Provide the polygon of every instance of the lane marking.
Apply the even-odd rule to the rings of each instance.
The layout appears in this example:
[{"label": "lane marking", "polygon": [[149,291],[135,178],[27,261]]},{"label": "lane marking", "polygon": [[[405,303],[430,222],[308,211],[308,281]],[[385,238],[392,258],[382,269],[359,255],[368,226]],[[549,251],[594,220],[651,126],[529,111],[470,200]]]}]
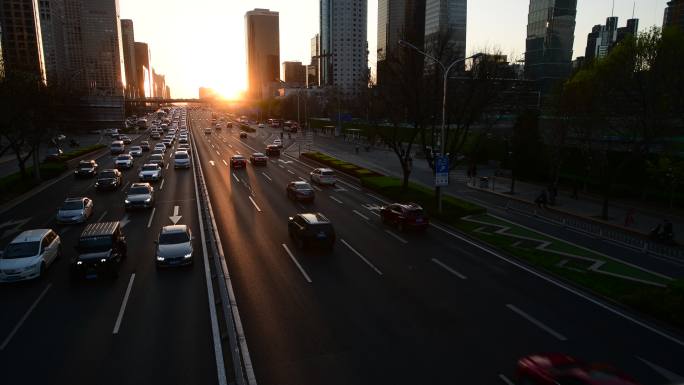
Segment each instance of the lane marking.
[{"label": "lane marking", "polygon": [[235,180],[236,180],[239,184],[240,180],[236,175],[237,174],[232,173],[231,174]]},{"label": "lane marking", "polygon": [[168,170],[170,163],[167,163],[165,167],[165,169],[167,169]]},{"label": "lane marking", "polygon": [[128,186],[130,183],[130,181],[128,181],[122,188],[122,190],[125,190]]},{"label": "lane marking", "polygon": [[289,169],[286,170],[290,173],[290,174],[295,175],[295,173]]},{"label": "lane marking", "polygon": [[307,182],[307,180],[306,179],[302,177],[297,177],[302,181]]},{"label": "lane marking", "polygon": [[271,177],[269,177],[266,173],[262,172],[262,175],[268,179],[270,181],[272,181]]},{"label": "lane marking", "polygon": [[653,363],[638,356],[635,357],[656,372],[668,380],[668,383],[681,383],[684,379],[682,376],[669,370],[659,366]]},{"label": "lane marking", "polygon": [[308,283],[312,283],[312,280],[303,268],[290,250],[287,245],[283,243],[282,245],[285,250],[291,259],[296,265],[301,273],[304,277]]},{"label": "lane marking", "polygon": [[104,217],[105,217],[108,212],[106,211],[104,212],[103,212],[97,220],[97,222],[101,222]]},{"label": "lane marking", "polygon": [[552,329],[533,317],[519,309],[511,304],[507,304],[506,307],[527,320],[541,329],[545,331],[561,341],[566,341],[567,339],[566,337]]},{"label": "lane marking", "polygon": [[491,250],[449,230],[437,224],[431,223],[431,226],[486,253],[519,268],[524,271],[577,296],[616,315],[658,335],[672,342],[684,347],[684,341],[683,341],[664,332],[616,309],[596,299],[590,297],[577,290],[541,273],[521,264],[521,263],[505,257]]},{"label": "lane marking", "polygon": [[285,169],[285,167],[283,165],[279,164],[278,166],[283,169]]},{"label": "lane marking", "polygon": [[498,378],[502,381],[507,385],[515,385],[515,383],[508,379],[505,375],[499,373]]},{"label": "lane marking", "polygon": [[29,308],[20,319],[19,321],[5,339],[0,347],[0,351],[4,350],[14,336],[44,296],[51,287],[53,283],[49,283]]},{"label": "lane marking", "polygon": [[163,190],[163,186],[164,186],[165,179],[162,179],[159,190],[161,190],[159,191]]},{"label": "lane marking", "polygon": [[341,239],[341,242],[355,254],[359,257],[370,267],[379,275],[383,275],[383,273],[373,264],[360,253],[355,249],[348,243],[343,239]]},{"label": "lane marking", "polygon": [[250,195],[249,197],[248,197],[251,202],[259,213],[260,212],[262,211]]},{"label": "lane marking", "polygon": [[152,222],[156,209],[156,207],[153,207],[153,209],[151,213],[147,224],[147,228],[150,228]]},{"label": "lane marking", "polygon": [[455,270],[449,266],[445,264],[439,260],[435,258],[432,258],[432,262],[440,266],[447,271],[461,279],[465,280],[468,278]]},{"label": "lane marking", "polygon": [[385,230],[385,232],[389,235],[393,237],[399,241],[404,244],[406,244],[409,242],[395,233],[389,230]]},{"label": "lane marking", "polygon": [[229,147],[232,148],[233,148],[232,144],[228,144]]},{"label": "lane marking", "polygon": [[221,156],[220,152],[218,151],[215,152],[218,154],[216,155]]},{"label": "lane marking", "polygon": [[359,216],[366,220],[370,220],[370,218],[364,215],[358,211],[357,210],[353,210],[353,214],[354,213]]},{"label": "lane marking", "polygon": [[223,162],[225,166],[228,166],[227,162],[223,159],[222,158],[222,162]]},{"label": "lane marking", "polygon": [[340,204],[343,204],[343,202],[334,196],[332,195],[328,196],[333,200]]},{"label": "lane marking", "polygon": [[211,166],[215,166],[215,162],[212,160],[209,161],[209,162]]},{"label": "lane marking", "polygon": [[125,311],[132,287],[135,277],[135,272],[131,276],[120,310],[112,333],[114,335],[118,334],[121,324],[123,316]]},{"label": "lane marking", "polygon": [[236,154],[240,155],[242,154],[238,151],[236,151]]},{"label": "lane marking", "polygon": [[366,195],[376,200],[386,204],[390,204],[390,203],[372,194],[368,193],[366,193]]}]

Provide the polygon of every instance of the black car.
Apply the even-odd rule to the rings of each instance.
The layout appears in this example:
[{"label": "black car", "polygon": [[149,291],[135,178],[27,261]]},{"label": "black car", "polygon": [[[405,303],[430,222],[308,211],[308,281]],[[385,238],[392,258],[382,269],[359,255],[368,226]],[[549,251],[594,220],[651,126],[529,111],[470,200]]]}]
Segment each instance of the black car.
[{"label": "black car", "polygon": [[286,194],[289,199],[293,199],[298,201],[313,202],[315,198],[315,194],[313,189],[309,183],[302,181],[293,181],[288,184],[286,188]]},{"label": "black car", "polygon": [[100,172],[96,181],[95,186],[96,190],[113,190],[117,188],[121,185],[122,175],[120,171],[115,169],[107,169]]},{"label": "black car", "polygon": [[332,224],[322,213],[300,213],[288,218],[288,233],[300,249],[311,247],[319,247],[326,250],[332,250],[335,240],[335,232]]},{"label": "black car", "polygon": [[81,160],[78,165],[74,173],[76,177],[92,177],[96,175],[98,170],[98,165],[95,160]]},{"label": "black car", "polygon": [[279,156],[280,154],[280,148],[276,145],[267,145],[265,151],[266,155],[271,156]]},{"label": "black car", "polygon": [[92,279],[102,276],[109,276],[113,278],[117,277],[120,264],[127,254],[127,243],[119,222],[107,222],[95,223],[87,225],[80,236],[76,247],[77,255],[72,258],[71,263],[71,274],[73,279]]},{"label": "black car", "polygon": [[247,138],[248,134],[247,136],[247,132],[243,131],[241,131],[239,135],[240,138]]}]

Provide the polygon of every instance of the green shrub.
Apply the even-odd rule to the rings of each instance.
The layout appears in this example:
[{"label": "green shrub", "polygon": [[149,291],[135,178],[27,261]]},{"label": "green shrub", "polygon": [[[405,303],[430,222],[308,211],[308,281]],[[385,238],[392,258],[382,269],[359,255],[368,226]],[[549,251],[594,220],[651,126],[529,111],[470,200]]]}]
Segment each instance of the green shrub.
[{"label": "green shrub", "polygon": [[[78,150],[71,151],[60,156],[58,162],[64,162],[81,156],[107,147],[105,144],[97,144],[77,149]],[[51,163],[56,163],[54,162],[48,162]]]}]

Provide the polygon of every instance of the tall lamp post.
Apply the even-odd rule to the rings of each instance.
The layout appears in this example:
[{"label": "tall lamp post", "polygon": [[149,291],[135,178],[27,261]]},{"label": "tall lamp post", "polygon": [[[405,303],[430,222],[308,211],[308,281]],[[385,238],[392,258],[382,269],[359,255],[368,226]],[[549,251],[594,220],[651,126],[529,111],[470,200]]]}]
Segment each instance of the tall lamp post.
[{"label": "tall lamp post", "polygon": [[[455,65],[480,56],[483,54],[479,53],[462,59],[455,60],[447,66],[435,57],[423,51],[414,45],[403,40],[398,41],[399,46],[411,49],[434,62],[440,66],[442,70],[443,82],[442,114],[441,125],[441,129],[438,146],[440,146],[440,156],[445,156],[446,152],[446,130],[445,126],[446,122],[446,102],[448,79],[449,72]],[[436,186],[436,191],[438,207],[438,212],[442,214],[442,195],[440,186]]]}]

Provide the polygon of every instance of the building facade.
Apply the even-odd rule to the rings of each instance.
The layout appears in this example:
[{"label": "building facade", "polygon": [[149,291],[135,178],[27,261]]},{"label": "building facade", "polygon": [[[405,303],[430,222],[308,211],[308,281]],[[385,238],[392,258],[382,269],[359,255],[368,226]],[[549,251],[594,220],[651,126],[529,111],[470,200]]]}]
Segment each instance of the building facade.
[{"label": "building facade", "polygon": [[246,13],[245,18],[247,57],[248,87],[248,95],[252,98],[259,100],[275,96],[275,90],[277,89],[280,78],[279,14],[267,9],[256,9]]},{"label": "building facade", "polygon": [[[382,83],[382,79],[386,70],[385,68],[387,59],[398,55],[401,49],[398,44],[398,40],[404,40],[420,48],[423,48],[425,36],[425,20],[426,0],[379,0],[378,5],[377,48],[377,75],[378,83]],[[465,40],[463,40],[463,46],[465,51]]]},{"label": "building facade", "polygon": [[530,0],[528,19],[525,59],[525,75],[527,79],[535,80],[542,91],[546,92],[551,90],[555,84],[569,77],[571,71],[577,8],[577,0]]},{"label": "building facade", "polygon": [[38,0],[3,0],[0,9],[0,26],[2,43],[4,69],[6,73],[12,71],[28,72],[38,76],[45,81],[46,77],[46,66],[44,56]]},{"label": "building facade", "polygon": [[153,96],[153,80],[150,62],[152,61],[148,44],[143,42],[135,42],[134,45],[135,49],[136,67],[136,75],[135,75],[138,88],[138,96],[141,98],[149,98]]},{"label": "building facade", "polygon": [[282,63],[282,67],[283,81],[290,86],[299,87],[304,87],[306,84],[306,68],[301,62],[297,61],[287,61]]},{"label": "building facade", "polygon": [[127,98],[137,98],[139,95],[139,89],[137,80],[136,69],[137,69],[135,57],[135,41],[133,20],[127,19],[122,19],[121,24],[122,41],[123,49],[125,74],[126,78],[125,93]]},{"label": "building facade", "polygon": [[66,51],[64,49],[64,35],[65,21],[64,0],[39,0],[39,9],[42,39],[46,71],[46,79],[48,84],[61,84],[65,82]]},{"label": "building facade", "polygon": [[596,25],[592,28],[592,32],[587,36],[587,44],[585,52],[585,60],[589,61],[595,59],[601,59],[606,57],[614,47],[629,36],[635,36],[638,31],[638,19],[629,19],[625,27],[618,27],[618,17],[612,16],[606,19],[606,25]]},{"label": "building facade", "polygon": [[369,78],[367,32],[367,0],[320,0],[320,82],[322,86],[335,87],[341,97],[345,99],[350,99],[358,96],[361,90],[368,87]]},{"label": "building facade", "polygon": [[663,27],[677,27],[684,31],[684,0],[672,0],[667,3],[667,7],[665,10],[663,25]]},{"label": "building facade", "polygon": [[448,60],[448,61],[466,57],[467,4],[467,0],[427,0],[425,4],[425,47],[428,52]]},{"label": "building facade", "polygon": [[319,66],[320,58],[320,36],[318,33],[313,37],[311,39],[311,61],[310,65],[306,67],[307,75],[307,88],[319,86],[319,72],[320,64]]}]

